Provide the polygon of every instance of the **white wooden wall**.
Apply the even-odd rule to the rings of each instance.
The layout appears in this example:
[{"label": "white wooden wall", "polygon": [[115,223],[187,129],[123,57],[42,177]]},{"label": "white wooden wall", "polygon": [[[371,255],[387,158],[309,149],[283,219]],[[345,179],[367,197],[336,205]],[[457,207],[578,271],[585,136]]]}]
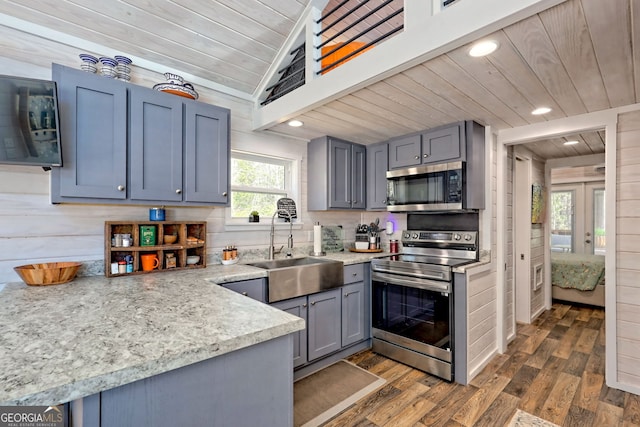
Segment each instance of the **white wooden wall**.
[{"label": "white wooden wall", "polygon": [[640,112],[620,115],[618,127],[617,171],[616,175],[617,189],[617,243],[616,252],[617,262],[616,281],[617,300],[616,304],[617,314],[617,379],[621,383],[640,388],[640,315],[640,262]]},{"label": "white wooden wall", "polygon": [[[531,318],[533,319],[544,310],[545,300],[545,289],[543,285],[537,290],[533,290],[533,282],[535,279],[534,269],[537,264],[542,264],[544,269],[544,256],[546,237],[546,226],[548,218],[541,224],[532,224],[531,231],[531,248],[530,271],[530,281],[529,288],[531,292]],[[538,183],[545,186],[548,194],[549,188],[545,183],[545,166],[544,162],[534,159],[532,162],[532,183]],[[544,278],[544,270],[542,273]]]},{"label": "white wooden wall", "polygon": [[504,312],[505,337],[509,340],[515,338],[516,331],[515,326],[514,283],[514,265],[513,218],[513,172],[514,152],[513,145],[507,148],[507,167],[505,173],[506,179],[506,183],[504,187],[506,192],[506,201],[505,212],[507,227],[505,240],[506,248],[505,262],[506,266],[504,291],[505,295],[505,314]]},{"label": "white wooden wall", "polygon": [[[14,266],[37,262],[71,260],[76,261],[103,260],[104,220],[148,220],[148,206],[78,205],[67,204],[53,205],[49,203],[49,174],[38,167],[0,165],[0,283],[20,280],[13,270]],[[306,141],[295,140],[271,133],[252,131],[252,103],[200,86],[196,86],[201,101],[231,109],[231,147],[299,159],[301,167],[301,197],[297,202],[299,214],[303,223],[302,229],[294,230],[294,247],[298,248],[311,245],[311,231],[316,220],[325,225],[343,225],[347,242],[355,240],[355,228],[358,223],[370,223],[378,217],[382,225],[392,216],[397,225],[396,232],[390,238],[399,238],[399,231],[406,228],[406,215],[392,215],[386,212],[363,213],[358,211],[308,212],[306,206]],[[46,79],[51,79],[51,63],[57,63],[71,67],[79,67],[78,54],[84,52],[73,47],[41,39],[0,25],[0,70],[4,74]],[[225,231],[225,208],[181,208],[167,207],[167,220],[189,220],[208,221],[207,252],[212,256],[228,244],[237,244],[240,254],[247,249],[268,250],[269,232],[265,227],[259,230]],[[140,68],[134,63],[132,67],[132,83],[148,87],[165,80],[161,74]],[[276,244],[286,244],[288,231],[276,233]],[[116,54],[113,52],[85,52],[99,56]],[[388,242],[388,237],[383,234],[383,243]],[[179,74],[181,70],[167,70]]]}]

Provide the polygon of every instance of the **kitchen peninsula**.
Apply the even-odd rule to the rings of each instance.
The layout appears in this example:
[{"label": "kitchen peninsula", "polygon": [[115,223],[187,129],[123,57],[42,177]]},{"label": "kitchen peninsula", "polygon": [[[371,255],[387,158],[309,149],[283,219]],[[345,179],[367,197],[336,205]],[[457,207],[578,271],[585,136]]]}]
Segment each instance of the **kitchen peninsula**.
[{"label": "kitchen peninsula", "polygon": [[82,419],[73,425],[183,425],[186,420],[192,425],[223,425],[231,420],[261,421],[264,425],[288,425],[292,423],[293,392],[292,339],[290,334],[304,328],[304,320],[223,288],[215,283],[264,277],[264,271],[243,264],[138,276],[129,276],[107,279],[101,276],[79,277],[67,284],[43,287],[29,287],[21,283],[6,284],[0,293],[0,317],[4,320],[0,326],[0,367],[3,386],[0,390],[0,405],[47,405],[72,402],[71,411]]}]

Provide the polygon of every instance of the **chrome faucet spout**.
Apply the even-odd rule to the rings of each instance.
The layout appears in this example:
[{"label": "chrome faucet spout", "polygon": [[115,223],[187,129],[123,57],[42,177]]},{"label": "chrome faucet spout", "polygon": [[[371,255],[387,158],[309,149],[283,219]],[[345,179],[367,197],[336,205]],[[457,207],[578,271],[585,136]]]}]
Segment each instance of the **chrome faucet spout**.
[{"label": "chrome faucet spout", "polygon": [[269,259],[269,260],[273,260],[276,253],[280,253],[283,247],[281,247],[277,252],[274,247],[275,223],[275,216],[279,213],[284,213],[289,217],[290,227],[288,241],[288,247],[286,255],[288,257],[292,257],[293,240],[292,229],[292,217],[290,212],[286,210],[282,209],[278,209],[273,213],[270,232]]}]

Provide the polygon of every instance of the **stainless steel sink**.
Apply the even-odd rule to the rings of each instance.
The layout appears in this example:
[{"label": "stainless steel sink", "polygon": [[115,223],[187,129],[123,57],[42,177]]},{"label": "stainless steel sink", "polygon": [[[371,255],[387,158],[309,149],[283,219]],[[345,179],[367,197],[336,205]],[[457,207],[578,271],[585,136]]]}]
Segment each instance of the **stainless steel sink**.
[{"label": "stainless steel sink", "polygon": [[247,264],[256,267],[266,269],[268,277],[268,301],[273,302],[310,294],[344,285],[344,267],[342,262],[331,260],[307,257],[301,258],[289,258],[257,262]]}]

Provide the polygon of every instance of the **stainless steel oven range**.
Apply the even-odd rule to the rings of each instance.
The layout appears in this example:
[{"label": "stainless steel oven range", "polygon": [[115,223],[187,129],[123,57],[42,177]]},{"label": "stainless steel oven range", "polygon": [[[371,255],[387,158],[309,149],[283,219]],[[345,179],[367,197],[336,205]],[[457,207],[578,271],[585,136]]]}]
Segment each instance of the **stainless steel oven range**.
[{"label": "stainless steel oven range", "polygon": [[402,232],[402,253],[388,257],[372,260],[372,305],[373,351],[416,368],[450,381],[454,380],[455,322],[456,313],[453,268],[476,261],[478,257],[478,231],[455,231],[437,229],[433,230],[408,230]]}]

